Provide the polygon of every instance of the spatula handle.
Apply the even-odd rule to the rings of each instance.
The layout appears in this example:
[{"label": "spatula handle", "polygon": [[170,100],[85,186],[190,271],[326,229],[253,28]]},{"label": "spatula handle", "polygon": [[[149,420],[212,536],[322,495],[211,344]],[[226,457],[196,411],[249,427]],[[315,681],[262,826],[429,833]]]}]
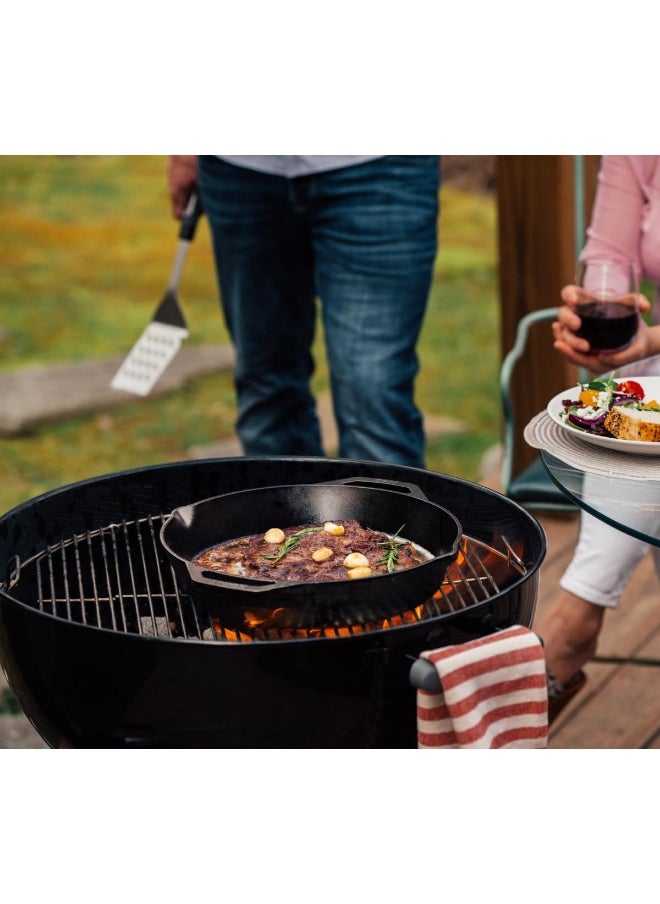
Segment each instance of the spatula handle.
[{"label": "spatula handle", "polygon": [[193,193],[190,198],[188,204],[181,220],[179,235],[180,240],[190,241],[194,236],[197,224],[203,211],[200,198],[197,193]]}]

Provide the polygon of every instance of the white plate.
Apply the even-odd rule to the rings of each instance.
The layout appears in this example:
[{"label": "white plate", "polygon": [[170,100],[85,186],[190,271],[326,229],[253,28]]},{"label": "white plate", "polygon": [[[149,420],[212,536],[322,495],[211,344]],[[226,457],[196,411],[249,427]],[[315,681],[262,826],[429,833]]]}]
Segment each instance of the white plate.
[{"label": "white plate", "polygon": [[[575,385],[551,398],[547,406],[548,415],[569,434],[590,444],[636,455],[660,456],[660,442],[646,442],[630,440],[624,440],[592,434],[577,429],[562,420],[560,415],[563,410],[562,400],[577,398],[579,388]],[[660,402],[660,376],[635,376],[631,378],[640,384],[645,392],[646,400],[656,399]],[[621,377],[618,382],[626,378]]]}]

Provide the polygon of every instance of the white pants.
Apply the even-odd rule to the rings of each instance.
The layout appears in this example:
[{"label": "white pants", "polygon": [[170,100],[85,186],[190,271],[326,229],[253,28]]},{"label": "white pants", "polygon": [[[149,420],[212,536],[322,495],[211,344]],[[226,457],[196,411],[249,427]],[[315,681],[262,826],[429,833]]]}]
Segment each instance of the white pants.
[{"label": "white pants", "polygon": [[656,572],[660,578],[660,547],[652,546],[612,527],[583,511],[581,515],[579,538],[573,558],[560,581],[562,588],[594,604],[613,608],[617,606],[622,592],[638,564],[650,548],[653,556]]}]

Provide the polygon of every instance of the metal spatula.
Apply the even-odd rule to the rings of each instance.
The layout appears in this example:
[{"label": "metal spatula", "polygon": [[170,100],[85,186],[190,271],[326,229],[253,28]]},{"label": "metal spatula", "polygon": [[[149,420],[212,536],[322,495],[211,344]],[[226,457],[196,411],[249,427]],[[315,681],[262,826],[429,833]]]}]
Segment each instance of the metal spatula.
[{"label": "metal spatula", "polygon": [[122,363],[111,382],[111,387],[141,396],[147,395],[179,351],[182,342],[188,335],[187,324],[177,296],[177,292],[184,262],[202,210],[198,195],[193,193],[181,222],[178,245],[166,292],[150,321]]}]

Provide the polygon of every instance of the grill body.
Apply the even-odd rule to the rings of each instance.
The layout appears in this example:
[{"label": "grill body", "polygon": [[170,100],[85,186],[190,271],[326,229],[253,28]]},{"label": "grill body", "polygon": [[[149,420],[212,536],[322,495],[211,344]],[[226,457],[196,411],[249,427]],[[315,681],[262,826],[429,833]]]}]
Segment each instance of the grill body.
[{"label": "grill body", "polygon": [[[36,729],[51,747],[416,747],[415,689],[410,682],[410,666],[422,650],[473,639],[515,623],[531,627],[538,588],[538,570],[546,550],[543,530],[529,514],[499,494],[462,480],[421,470],[374,463],[327,459],[246,459],[240,458],[177,463],[105,476],[53,491],[19,506],[0,519],[0,658],[8,680]],[[431,500],[453,511],[469,536],[501,550],[503,538],[515,546],[525,571],[475,604],[414,623],[339,638],[259,639],[245,643],[204,640],[199,625],[183,625],[183,636],[149,636],[113,623],[81,623],[80,617],[62,617],[39,603],[45,592],[32,561],[44,550],[116,522],[158,518],[181,505],[239,489],[343,479],[352,476],[381,478],[416,483]],[[161,551],[141,544],[135,555],[142,569],[120,578],[152,606],[139,574],[150,574],[161,585]],[[65,553],[72,573],[64,591],[55,589],[59,607],[70,608],[69,585],[90,580],[79,553]],[[176,599],[173,604],[188,612],[190,601]],[[44,581],[53,583],[52,568],[47,562]]]}]

